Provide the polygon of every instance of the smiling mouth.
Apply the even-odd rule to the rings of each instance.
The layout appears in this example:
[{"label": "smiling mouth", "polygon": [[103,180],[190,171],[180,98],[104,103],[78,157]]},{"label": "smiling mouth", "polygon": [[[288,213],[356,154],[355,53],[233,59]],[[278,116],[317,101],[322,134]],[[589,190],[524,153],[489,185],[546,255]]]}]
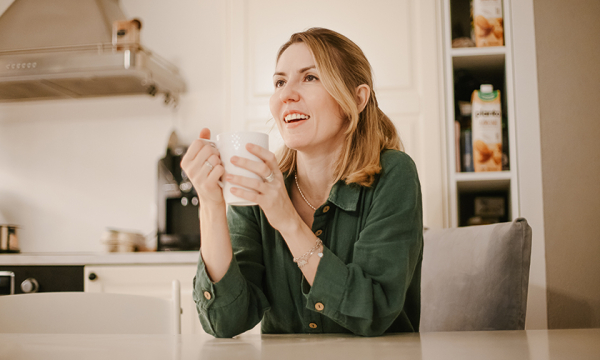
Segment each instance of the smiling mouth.
[{"label": "smiling mouth", "polygon": [[290,114],[285,117],[284,120],[287,123],[292,123],[304,120],[308,120],[310,117],[311,116],[301,114],[293,113],[294,114]]}]

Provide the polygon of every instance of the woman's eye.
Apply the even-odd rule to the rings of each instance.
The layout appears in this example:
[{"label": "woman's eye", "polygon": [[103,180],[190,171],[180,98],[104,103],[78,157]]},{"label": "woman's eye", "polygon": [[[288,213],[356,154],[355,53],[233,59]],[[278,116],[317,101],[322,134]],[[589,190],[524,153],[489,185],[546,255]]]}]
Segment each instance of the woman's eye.
[{"label": "woman's eye", "polygon": [[278,88],[284,85],[284,81],[282,80],[278,80],[274,82],[276,83],[274,84],[276,88]]},{"label": "woman's eye", "polygon": [[315,76],[313,75],[307,75],[305,79],[307,81],[314,81],[319,79]]}]

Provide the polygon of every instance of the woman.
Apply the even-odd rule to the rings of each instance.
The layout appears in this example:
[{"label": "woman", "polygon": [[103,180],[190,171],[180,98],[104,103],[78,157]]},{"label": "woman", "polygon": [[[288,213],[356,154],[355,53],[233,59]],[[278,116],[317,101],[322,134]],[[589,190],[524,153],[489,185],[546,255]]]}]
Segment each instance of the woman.
[{"label": "woman", "polygon": [[[402,152],[399,138],[391,121],[378,107],[373,88],[370,65],[359,47],[343,36],[327,29],[314,28],[293,35],[278,53],[270,109],[285,143],[278,160],[274,154],[258,146],[249,145],[246,149],[264,161],[259,162],[233,157],[232,162],[261,176],[265,181],[227,175],[226,180],[254,191],[234,189],[233,194],[259,204],[251,207],[231,207],[226,216],[226,207],[218,181],[224,172],[217,150],[198,139],[192,144],[182,161],[182,166],[199,194],[202,247],[198,270],[194,282],[194,295],[201,322],[206,332],[218,337],[232,337],[252,328],[261,321],[262,333],[351,333],[372,337],[387,332],[418,331],[420,312],[420,274],[422,255],[422,212],[420,186],[415,166],[409,156]],[[203,128],[200,138],[210,138],[210,132]]]}]

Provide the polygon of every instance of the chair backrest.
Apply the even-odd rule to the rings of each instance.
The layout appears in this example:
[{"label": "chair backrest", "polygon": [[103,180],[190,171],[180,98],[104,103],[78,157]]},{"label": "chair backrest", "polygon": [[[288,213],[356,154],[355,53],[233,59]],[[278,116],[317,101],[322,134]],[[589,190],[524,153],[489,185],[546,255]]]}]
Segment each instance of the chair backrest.
[{"label": "chair backrest", "polygon": [[178,280],[173,280],[172,299],[165,299],[147,296],[104,293],[70,292],[38,293],[0,296],[0,333],[47,333],[57,334],[61,333],[80,334],[181,334],[180,284]]},{"label": "chair backrest", "polygon": [[523,217],[507,223],[456,228],[427,230],[424,234],[424,249],[421,284],[421,316],[420,331],[489,330],[515,330],[524,329],[526,310],[532,235],[531,228]]}]

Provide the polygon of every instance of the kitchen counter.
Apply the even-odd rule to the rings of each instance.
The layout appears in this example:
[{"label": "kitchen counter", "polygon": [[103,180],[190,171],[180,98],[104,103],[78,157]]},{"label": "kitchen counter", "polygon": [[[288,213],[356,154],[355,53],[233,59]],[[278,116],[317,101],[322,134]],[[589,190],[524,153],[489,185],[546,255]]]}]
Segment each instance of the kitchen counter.
[{"label": "kitchen counter", "polygon": [[199,251],[174,251],[172,252],[141,252],[119,253],[31,253],[9,254],[0,254],[0,265],[86,265],[109,265],[113,264],[117,265],[124,264],[130,265],[141,264],[197,264],[199,257]]}]

